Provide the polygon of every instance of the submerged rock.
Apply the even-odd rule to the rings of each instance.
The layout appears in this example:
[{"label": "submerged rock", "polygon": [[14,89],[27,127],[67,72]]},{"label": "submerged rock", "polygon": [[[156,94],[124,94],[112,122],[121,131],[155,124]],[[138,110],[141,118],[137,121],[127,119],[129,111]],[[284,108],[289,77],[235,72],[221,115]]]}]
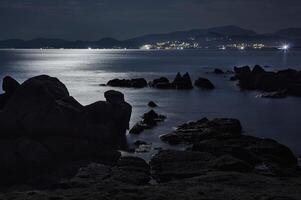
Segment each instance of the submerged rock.
[{"label": "submerged rock", "polygon": [[215,87],[212,82],[205,78],[201,78],[201,76],[199,79],[195,81],[195,86],[200,88],[209,89],[214,89]]}]

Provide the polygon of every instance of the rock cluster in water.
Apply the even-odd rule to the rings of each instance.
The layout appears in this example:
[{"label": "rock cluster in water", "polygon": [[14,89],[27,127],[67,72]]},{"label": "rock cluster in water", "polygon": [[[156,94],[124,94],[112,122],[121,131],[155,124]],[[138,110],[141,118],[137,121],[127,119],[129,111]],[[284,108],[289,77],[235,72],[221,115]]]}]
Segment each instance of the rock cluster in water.
[{"label": "rock cluster in water", "polygon": [[287,176],[296,175],[300,171],[297,165],[297,159],[290,149],[283,145],[271,139],[263,139],[251,136],[243,135],[241,125],[239,121],[235,119],[231,119],[219,118],[211,120],[204,118],[198,121],[186,123],[180,126],[173,132],[161,136],[162,140],[171,144],[179,144],[183,143],[193,145],[189,150],[183,152],[167,150],[161,152],[154,157],[152,161],[154,166],[155,173],[161,181],[164,181],[182,177],[191,177],[205,173],[212,170],[227,171],[232,171],[259,174],[273,176]]},{"label": "rock cluster in water", "polygon": [[119,153],[114,150],[118,145],[123,145],[125,138],[125,133],[128,128],[132,109],[131,105],[124,101],[124,95],[117,91],[108,91],[104,94],[107,101],[99,101],[87,106],[83,106],[72,97],[63,83],[56,78],[44,75],[31,78],[20,84],[11,77],[5,77],[3,80],[3,89],[5,93],[0,95],[1,102],[0,119],[0,169],[1,183],[8,183],[22,180],[27,177],[31,177],[38,172],[45,170],[61,162],[66,163],[71,160],[84,159],[92,157],[99,158],[109,156],[109,160],[116,156],[119,157]]},{"label": "rock cluster in water", "polygon": [[158,122],[161,122],[165,120],[166,118],[166,116],[157,114],[154,110],[150,110],[149,112],[145,113],[142,117],[143,120],[139,122],[138,122],[130,129],[129,133],[132,134],[139,134],[143,132],[144,130],[153,128],[153,127],[157,126]]},{"label": "rock cluster in water", "polygon": [[235,67],[234,70],[236,75],[231,80],[239,80],[239,85],[242,89],[251,90],[259,90],[265,92],[263,95],[265,97],[276,98],[280,98],[284,97],[288,95],[301,96],[301,71],[299,71],[292,69],[281,70],[277,72],[271,72],[265,71],[261,66],[257,65],[252,69],[248,66],[240,67]]}]

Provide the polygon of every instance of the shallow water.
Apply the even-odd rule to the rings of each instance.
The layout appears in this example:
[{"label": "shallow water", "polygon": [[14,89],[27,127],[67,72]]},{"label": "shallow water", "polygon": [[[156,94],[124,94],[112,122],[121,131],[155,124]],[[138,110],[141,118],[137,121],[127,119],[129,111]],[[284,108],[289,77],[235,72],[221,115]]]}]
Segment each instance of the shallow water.
[{"label": "shallow water", "polygon": [[173,79],[177,72],[189,72],[194,80],[200,76],[207,77],[216,85],[216,89],[212,91],[206,91],[196,88],[190,91],[158,90],[149,88],[139,89],[114,88],[124,93],[127,101],[133,106],[133,113],[131,121],[131,126],[138,121],[143,113],[149,110],[147,104],[151,99],[161,106],[155,110],[161,114],[167,115],[167,120],[154,129],[146,131],[139,136],[127,136],[130,143],[138,139],[152,142],[152,148],[163,147],[168,147],[161,142],[158,136],[171,131],[173,127],[190,120],[195,120],[205,117],[230,117],[240,119],[246,134],[272,138],[291,147],[296,153],[301,154],[301,125],[301,98],[291,97],[284,99],[268,99],[256,98],[257,92],[241,92],[234,82],[229,82],[229,76],[211,74],[206,73],[216,67],[226,70],[236,66],[257,64],[271,66],[266,69],[273,70],[291,67],[292,68],[301,69],[301,52],[291,51],[286,53],[278,51],[228,51],[206,50],[162,51],[116,50],[0,50],[0,76],[1,80],[5,75],[11,75],[19,81],[23,81],[35,75],[46,74],[57,77],[66,84],[71,94],[84,105],[104,99],[103,93],[112,88],[98,86],[114,78],[132,78],[143,77],[149,80],[163,76]]}]

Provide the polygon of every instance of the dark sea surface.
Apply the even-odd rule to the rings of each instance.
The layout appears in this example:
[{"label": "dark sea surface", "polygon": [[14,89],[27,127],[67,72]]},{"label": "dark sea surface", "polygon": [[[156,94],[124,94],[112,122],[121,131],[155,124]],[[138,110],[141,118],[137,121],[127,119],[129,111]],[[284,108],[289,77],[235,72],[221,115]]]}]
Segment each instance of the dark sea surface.
[{"label": "dark sea surface", "polygon": [[245,134],[272,138],[292,148],[297,154],[301,154],[301,98],[291,97],[284,99],[265,99],[255,97],[259,92],[240,91],[235,82],[229,82],[230,75],[216,75],[208,72],[217,67],[226,70],[232,70],[233,66],[252,65],[258,64],[269,67],[265,70],[276,70],[288,68],[293,68],[301,70],[301,51],[291,51],[287,52],[258,50],[254,51],[193,50],[171,51],[107,50],[0,50],[0,80],[6,75],[10,75],[21,82],[35,75],[46,74],[57,77],[66,85],[72,95],[81,103],[85,105],[104,99],[103,93],[111,88],[98,85],[115,78],[134,78],[143,77],[149,80],[163,76],[173,79],[177,72],[189,72],[192,78],[196,79],[200,76],[208,78],[216,85],[216,89],[212,91],[206,91],[196,88],[190,91],[160,90],[148,88],[140,89],[113,88],[124,93],[127,101],[134,107],[131,122],[131,126],[140,119],[141,115],[149,110],[147,104],[151,99],[161,106],[155,110],[159,113],[167,116],[167,120],[154,129],[146,131],[139,136],[128,136],[129,144],[138,139],[147,141],[152,143],[152,150],[158,147],[168,147],[159,140],[159,135],[170,132],[176,126],[190,120],[197,120],[203,117],[213,118],[218,117],[229,117],[239,119],[242,123]]}]

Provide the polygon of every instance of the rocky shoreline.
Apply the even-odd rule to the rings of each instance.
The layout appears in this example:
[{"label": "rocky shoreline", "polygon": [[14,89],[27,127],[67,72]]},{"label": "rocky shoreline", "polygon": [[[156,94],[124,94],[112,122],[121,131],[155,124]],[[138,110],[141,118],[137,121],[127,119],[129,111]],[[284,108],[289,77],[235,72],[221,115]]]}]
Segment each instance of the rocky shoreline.
[{"label": "rocky shoreline", "polygon": [[[0,112],[0,176],[0,200],[43,199],[47,200],[114,199],[171,199],[242,200],[296,200],[301,199],[301,171],[296,157],[289,148],[271,139],[260,138],[244,134],[240,121],[236,119],[223,118],[209,119],[205,118],[180,125],[177,129],[161,136],[161,140],[172,145],[186,144],[187,148],[183,150],[164,149],[155,154],[149,162],[137,157],[129,156],[121,156],[119,150],[126,145],[125,136],[131,115],[131,105],[124,101],[124,95],[117,91],[109,90],[104,95],[107,101],[100,101],[84,107],[70,95],[65,85],[55,78],[44,75],[29,79],[21,84],[10,77],[3,79],[3,89],[5,93],[0,96],[1,107]],[[143,116],[142,123],[151,127],[164,118],[151,110]],[[143,141],[137,141],[137,145],[147,143]],[[157,106],[154,102],[150,102],[150,107]]]}]

